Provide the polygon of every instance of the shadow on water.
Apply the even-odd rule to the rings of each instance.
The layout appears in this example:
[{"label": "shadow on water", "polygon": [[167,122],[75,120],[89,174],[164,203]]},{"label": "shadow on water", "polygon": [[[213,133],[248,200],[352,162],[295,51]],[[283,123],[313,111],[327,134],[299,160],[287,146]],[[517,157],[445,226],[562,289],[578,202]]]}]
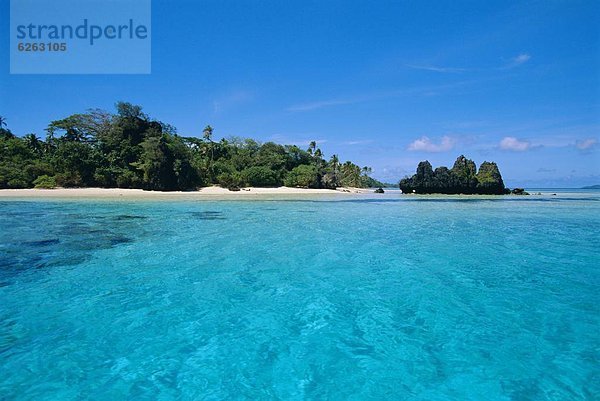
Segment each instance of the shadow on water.
[{"label": "shadow on water", "polygon": [[66,213],[52,205],[45,206],[43,210],[31,210],[31,204],[26,204],[21,207],[17,207],[6,210],[4,225],[12,228],[13,235],[3,235],[0,247],[0,286],[9,285],[20,273],[53,267],[81,265],[90,260],[94,252],[134,243],[137,239],[145,238],[149,231],[144,222],[150,217],[140,215],[126,214],[115,215],[105,214],[97,210],[93,213],[74,213],[70,211]]},{"label": "shadow on water", "polygon": [[149,218],[147,216],[131,215],[118,215],[113,218],[113,219],[118,221],[131,220],[145,220]]},{"label": "shadow on water", "polygon": [[193,217],[198,220],[226,220],[228,219],[224,216],[222,212],[218,211],[203,211],[199,212],[192,212],[188,215],[190,215]]},{"label": "shadow on water", "polygon": [[47,240],[30,241],[26,241],[21,243],[21,245],[26,246],[33,247],[37,247],[55,245],[61,242],[60,241],[59,239],[45,239]]}]

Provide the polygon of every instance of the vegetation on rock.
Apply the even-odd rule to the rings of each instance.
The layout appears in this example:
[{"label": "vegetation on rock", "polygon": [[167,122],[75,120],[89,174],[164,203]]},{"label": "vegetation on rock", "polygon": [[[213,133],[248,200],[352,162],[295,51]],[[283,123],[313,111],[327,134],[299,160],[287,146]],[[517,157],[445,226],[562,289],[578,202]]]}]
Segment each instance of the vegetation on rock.
[{"label": "vegetation on rock", "polygon": [[399,186],[403,193],[432,194],[430,193],[451,194],[505,194],[507,191],[496,163],[490,162],[482,162],[478,172],[474,162],[461,155],[455,162],[451,170],[446,167],[439,167],[434,170],[428,161],[423,161],[418,164],[416,174],[411,177],[406,177],[400,181]]}]

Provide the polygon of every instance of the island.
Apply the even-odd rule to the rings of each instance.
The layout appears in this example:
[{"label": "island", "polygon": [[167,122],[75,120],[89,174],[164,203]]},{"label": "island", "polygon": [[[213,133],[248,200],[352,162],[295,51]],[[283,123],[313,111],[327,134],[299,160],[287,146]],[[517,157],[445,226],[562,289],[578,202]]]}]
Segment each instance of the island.
[{"label": "island", "polygon": [[521,187],[511,191],[505,187],[501,174],[496,163],[484,161],[480,166],[478,172],[474,162],[461,154],[456,160],[452,168],[437,167],[434,171],[429,161],[423,161],[418,164],[416,174],[411,177],[406,177],[399,182],[399,188],[406,194],[468,194],[499,195],[512,193],[518,195],[528,195]]},{"label": "island", "polygon": [[306,150],[294,145],[283,145],[272,142],[260,143],[252,139],[232,137],[216,140],[213,135],[213,128],[209,125],[196,135],[180,135],[173,126],[150,117],[142,111],[142,107],[125,102],[117,102],[115,113],[94,109],[50,122],[46,129],[47,137],[43,139],[32,133],[17,137],[8,127],[4,118],[0,117],[0,189],[53,188],[111,188],[162,191],[192,191],[217,185],[235,192],[246,187],[274,188],[283,186],[294,188],[326,189],[347,188],[378,188],[386,185],[369,176],[372,170],[368,167],[361,167],[350,161],[342,162],[336,154],[326,159],[314,140]]},{"label": "island", "polygon": [[585,186],[580,189],[600,189],[600,184],[595,184],[597,185]]}]

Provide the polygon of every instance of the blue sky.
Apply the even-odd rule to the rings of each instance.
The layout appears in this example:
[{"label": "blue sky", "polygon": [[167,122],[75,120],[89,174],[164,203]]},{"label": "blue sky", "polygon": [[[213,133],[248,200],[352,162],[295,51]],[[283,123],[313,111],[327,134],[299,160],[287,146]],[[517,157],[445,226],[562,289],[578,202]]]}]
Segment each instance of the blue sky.
[{"label": "blue sky", "polygon": [[[600,2],[594,1],[385,1],[222,1],[152,1],[152,73],[148,75],[9,75],[9,57],[3,57],[0,73],[0,115],[5,116],[11,129],[20,136],[33,131],[40,136],[49,121],[94,107],[112,110],[115,101],[124,100],[143,105],[147,114],[176,126],[181,135],[201,135],[202,127],[211,123],[217,137],[239,136],[305,145],[314,138],[327,156],[336,153],[359,164],[373,166],[375,177],[393,182],[413,171],[420,160],[429,159],[434,166],[451,164],[460,153],[477,161],[496,160],[508,185],[572,187],[600,183]],[[8,1],[1,0],[1,54],[8,55]]]}]

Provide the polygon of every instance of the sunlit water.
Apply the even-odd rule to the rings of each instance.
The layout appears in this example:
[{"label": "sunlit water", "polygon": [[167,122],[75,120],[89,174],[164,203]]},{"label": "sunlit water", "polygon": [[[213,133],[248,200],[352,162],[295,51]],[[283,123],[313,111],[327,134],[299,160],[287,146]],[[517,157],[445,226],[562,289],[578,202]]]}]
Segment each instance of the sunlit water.
[{"label": "sunlit water", "polygon": [[322,201],[65,201],[1,201],[0,211],[0,400],[96,400],[141,399],[220,400],[228,399],[335,400],[551,400],[596,399],[599,393],[600,199],[597,192],[536,197],[413,197],[387,194],[377,199],[347,198]]}]

